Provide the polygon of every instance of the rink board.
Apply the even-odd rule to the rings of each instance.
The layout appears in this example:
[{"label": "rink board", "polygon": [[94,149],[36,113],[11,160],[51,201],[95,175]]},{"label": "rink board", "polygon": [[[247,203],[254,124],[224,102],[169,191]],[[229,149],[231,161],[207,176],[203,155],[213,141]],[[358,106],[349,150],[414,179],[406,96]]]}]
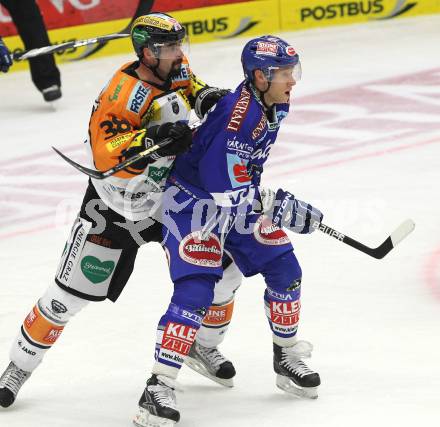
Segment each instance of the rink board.
[{"label": "rink board", "polygon": [[[48,27],[51,41],[55,44],[120,32],[128,27],[134,15],[155,10],[168,11],[184,25],[189,35],[191,43],[209,42],[238,37],[246,37],[282,31],[302,30],[311,28],[359,23],[373,21],[380,21],[440,12],[440,0],[367,0],[355,1],[321,0],[256,0],[252,1],[228,0],[215,0],[211,1],[195,0],[185,2],[133,0],[123,2],[124,7],[115,7],[123,3],[118,0],[106,2],[100,0],[60,2],[46,0],[39,2]],[[98,57],[129,52],[132,48],[129,39],[108,42],[97,49],[93,46],[67,50],[56,54],[57,61],[76,61],[91,57]],[[13,52],[19,52],[23,50],[22,42],[16,34],[5,38],[5,42]],[[15,34],[15,30],[4,10],[0,9],[0,22],[4,25],[3,34]],[[11,71],[27,68],[27,62],[15,64]],[[209,4],[209,7],[197,7]],[[55,4],[59,7],[54,11]]]}]

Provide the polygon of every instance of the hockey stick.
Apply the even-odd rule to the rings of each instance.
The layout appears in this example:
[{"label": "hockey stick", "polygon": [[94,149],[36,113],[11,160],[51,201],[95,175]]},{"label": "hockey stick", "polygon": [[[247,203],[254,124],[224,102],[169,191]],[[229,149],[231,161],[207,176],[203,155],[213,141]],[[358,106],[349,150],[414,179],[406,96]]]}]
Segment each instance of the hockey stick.
[{"label": "hockey stick", "polygon": [[382,244],[375,248],[371,248],[350,237],[345,235],[326,225],[315,221],[312,225],[314,228],[358,250],[368,255],[377,259],[382,259],[396,246],[414,230],[415,224],[413,220],[407,219],[388,236]]},{"label": "hockey stick", "polygon": [[52,146],[53,150],[59,155],[68,163],[74,167],[81,172],[93,178],[101,180],[113,175],[118,172],[124,169],[137,161],[143,158],[148,156],[156,151],[160,148],[174,141],[172,138],[166,138],[153,146],[143,151],[132,157],[128,158],[115,166],[105,171],[99,171],[85,167],[75,162],[66,156],[56,148]]},{"label": "hockey stick", "polygon": [[[136,18],[142,15],[146,15],[146,14],[150,13],[154,3],[154,0],[138,0],[139,2],[135,12],[132,18],[125,28],[119,31],[120,34],[130,33],[131,27]],[[83,50],[81,54],[74,58],[69,60],[75,61],[84,59],[93,55],[100,50],[106,46],[107,41],[103,41],[98,43]]]},{"label": "hockey stick", "polygon": [[[145,157],[147,157],[159,149],[169,144],[175,140],[172,138],[165,138],[156,144],[132,157],[128,158],[115,166],[107,170],[103,171],[99,171],[85,167],[75,162],[61,152],[59,150],[52,146],[53,150],[59,155],[68,163],[75,168],[81,172],[93,178],[101,180],[113,175],[118,172],[126,168],[137,161]],[[196,122],[190,125],[189,126],[191,130],[195,130],[200,126],[200,122],[196,120]]]},{"label": "hockey stick", "polygon": [[107,41],[115,39],[125,38],[130,36],[130,34],[120,33],[111,34],[102,36],[98,36],[94,38],[72,41],[54,45],[47,46],[39,48],[31,49],[27,51],[21,53],[17,53],[12,55],[12,59],[16,61],[20,61],[25,60],[39,56],[49,54],[56,52],[63,51],[67,49],[75,48],[85,46],[92,44],[107,42]]}]

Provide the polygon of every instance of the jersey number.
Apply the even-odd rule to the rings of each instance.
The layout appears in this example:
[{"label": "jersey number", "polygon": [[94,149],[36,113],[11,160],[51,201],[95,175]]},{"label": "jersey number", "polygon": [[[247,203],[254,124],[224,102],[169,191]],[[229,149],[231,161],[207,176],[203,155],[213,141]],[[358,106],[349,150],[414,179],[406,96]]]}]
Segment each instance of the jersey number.
[{"label": "jersey number", "polygon": [[105,140],[111,139],[118,134],[123,133],[130,131],[132,127],[128,120],[123,119],[119,120],[116,116],[113,116],[112,120],[107,120],[100,123],[100,127],[105,130],[104,131],[107,136]]}]

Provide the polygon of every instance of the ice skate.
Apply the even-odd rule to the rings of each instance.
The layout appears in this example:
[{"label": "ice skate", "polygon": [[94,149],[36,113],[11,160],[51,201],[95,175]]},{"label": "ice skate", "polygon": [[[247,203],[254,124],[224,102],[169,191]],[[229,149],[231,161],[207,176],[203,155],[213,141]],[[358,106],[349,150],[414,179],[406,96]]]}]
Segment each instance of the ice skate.
[{"label": "ice skate", "polygon": [[313,348],[312,344],[306,341],[299,341],[291,347],[280,347],[274,343],[274,369],[277,374],[276,386],[282,390],[300,397],[315,399],[319,396],[317,390],[320,383],[320,379],[319,374],[310,369],[301,359],[311,357],[311,352]]},{"label": "ice skate", "polygon": [[134,418],[133,423],[138,427],[172,427],[180,420],[180,414],[178,410],[174,391],[176,388],[176,382],[170,378],[160,375],[153,375],[148,381],[145,389],[139,401],[139,412]]},{"label": "ice skate", "polygon": [[0,406],[6,408],[13,404],[18,393],[20,389],[25,382],[30,377],[31,373],[23,370],[19,368],[11,361],[10,363],[2,375],[0,379]]},{"label": "ice skate", "polygon": [[232,362],[225,358],[219,350],[215,347],[211,348],[205,347],[195,342],[192,346],[188,355],[185,360],[185,364],[189,366],[192,369],[210,379],[226,387],[233,387],[233,377],[235,376],[236,372]]},{"label": "ice skate", "polygon": [[50,103],[57,100],[61,98],[62,94],[60,86],[56,84],[55,84],[41,90],[41,92],[45,101]]}]

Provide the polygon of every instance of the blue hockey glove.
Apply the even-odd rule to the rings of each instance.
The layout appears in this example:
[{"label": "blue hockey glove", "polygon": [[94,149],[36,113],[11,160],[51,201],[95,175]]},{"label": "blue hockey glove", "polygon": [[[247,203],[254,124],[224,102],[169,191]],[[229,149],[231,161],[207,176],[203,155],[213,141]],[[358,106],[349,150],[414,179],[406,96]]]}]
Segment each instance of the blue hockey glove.
[{"label": "blue hockey glove", "polygon": [[322,213],[311,205],[296,198],[289,192],[279,189],[276,193],[271,190],[265,189],[260,190],[262,201],[263,211],[272,218],[273,224],[280,227],[284,227],[294,232],[302,234],[312,233],[315,229],[311,225],[316,221],[321,222],[323,217]]},{"label": "blue hockey glove", "polygon": [[0,37],[0,71],[6,73],[9,69],[9,68],[12,64],[12,60],[10,51],[9,50]]}]

